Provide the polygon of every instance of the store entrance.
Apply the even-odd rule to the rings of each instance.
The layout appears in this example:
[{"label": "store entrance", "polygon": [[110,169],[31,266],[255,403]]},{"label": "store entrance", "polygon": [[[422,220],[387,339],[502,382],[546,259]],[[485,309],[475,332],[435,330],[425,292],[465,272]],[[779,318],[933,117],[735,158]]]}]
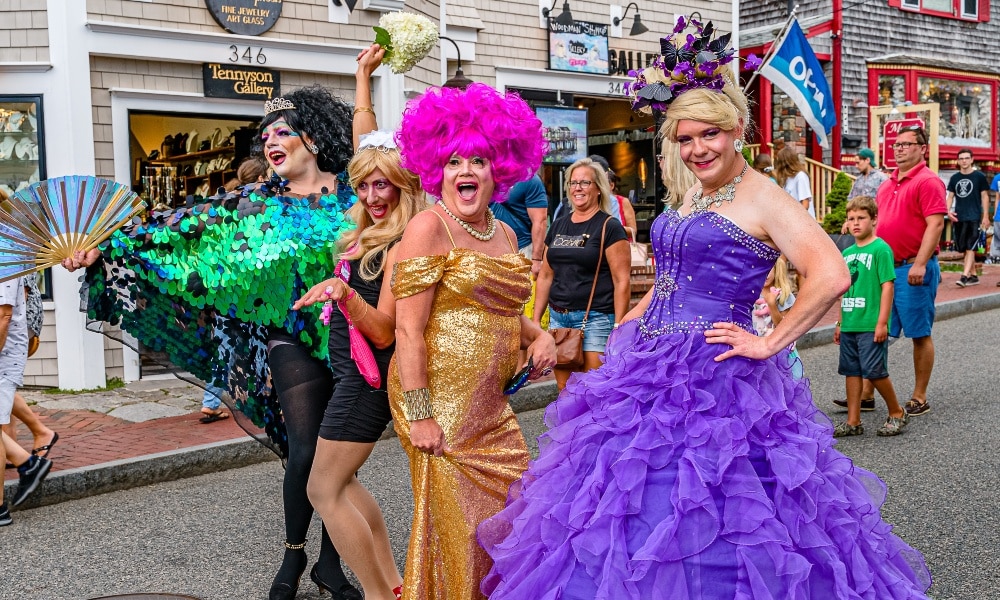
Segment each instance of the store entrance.
[{"label": "store entrance", "polygon": [[180,207],[191,197],[198,199],[216,194],[218,190],[234,181],[239,163],[250,154],[258,122],[242,117],[197,114],[129,112],[131,178],[133,189],[139,193],[153,210]]}]

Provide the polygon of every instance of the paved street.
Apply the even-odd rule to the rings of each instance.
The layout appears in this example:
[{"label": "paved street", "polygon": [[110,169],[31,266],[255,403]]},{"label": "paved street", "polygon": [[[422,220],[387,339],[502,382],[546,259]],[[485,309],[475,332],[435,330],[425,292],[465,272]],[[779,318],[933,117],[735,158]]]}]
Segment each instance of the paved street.
[{"label": "paved street", "polygon": [[[0,531],[4,552],[0,564],[0,598],[12,600],[77,600],[127,592],[156,591],[189,594],[207,600],[262,599],[281,557],[280,494],[281,465],[272,462],[236,470],[119,492],[14,513],[15,524]],[[937,366],[931,387],[932,412],[912,420],[906,435],[895,438],[875,438],[874,431],[885,417],[885,406],[864,415],[867,435],[840,442],[839,448],[886,480],[890,490],[884,514],[904,539],[924,552],[936,580],[931,594],[938,599],[1000,599],[1000,504],[995,493],[1000,487],[1000,417],[996,409],[997,327],[1000,309],[947,320],[936,325]],[[406,462],[396,440],[380,442],[362,477],[384,507],[400,564],[404,557],[410,508]],[[828,345],[801,352],[819,405],[828,410],[830,399],[843,396],[843,380],[836,375],[837,347]],[[912,383],[909,341],[892,346],[890,371],[902,400],[907,399]],[[539,410],[519,415],[529,440],[544,431]],[[304,579],[299,599],[319,598],[316,587]],[[318,525],[310,535],[308,553],[313,558],[318,550]],[[829,411],[835,420],[844,416]]]}]

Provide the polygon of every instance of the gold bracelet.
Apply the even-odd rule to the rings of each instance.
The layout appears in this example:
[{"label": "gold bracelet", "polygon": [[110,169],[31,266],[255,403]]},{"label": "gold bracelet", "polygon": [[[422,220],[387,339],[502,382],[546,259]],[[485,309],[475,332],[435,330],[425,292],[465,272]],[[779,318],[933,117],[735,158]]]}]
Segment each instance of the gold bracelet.
[{"label": "gold bracelet", "polygon": [[374,115],[376,114],[372,107],[355,107],[353,111],[354,116],[356,116],[361,112],[368,112]]},{"label": "gold bracelet", "polygon": [[403,406],[404,414],[406,418],[410,422],[434,417],[428,388],[420,388],[415,390],[403,391],[403,397],[404,401]]}]

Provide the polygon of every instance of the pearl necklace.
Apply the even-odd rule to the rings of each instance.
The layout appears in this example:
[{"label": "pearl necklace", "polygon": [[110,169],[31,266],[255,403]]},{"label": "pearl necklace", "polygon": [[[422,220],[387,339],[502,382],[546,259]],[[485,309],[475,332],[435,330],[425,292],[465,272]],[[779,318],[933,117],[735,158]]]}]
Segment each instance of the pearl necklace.
[{"label": "pearl necklace", "polygon": [[444,200],[440,200],[436,203],[443,209],[446,214],[457,222],[471,235],[475,238],[481,241],[490,241],[496,232],[496,222],[492,212],[488,209],[486,215],[487,224],[486,231],[481,232],[472,227],[472,225],[461,219],[450,211],[443,201]]},{"label": "pearl necklace", "polygon": [[705,211],[711,206],[719,207],[725,202],[732,202],[735,196],[736,185],[741,182],[749,167],[749,163],[745,163],[745,165],[741,172],[732,181],[721,188],[714,193],[703,199],[702,195],[703,191],[703,187],[694,193],[692,200],[692,204],[695,211]]}]

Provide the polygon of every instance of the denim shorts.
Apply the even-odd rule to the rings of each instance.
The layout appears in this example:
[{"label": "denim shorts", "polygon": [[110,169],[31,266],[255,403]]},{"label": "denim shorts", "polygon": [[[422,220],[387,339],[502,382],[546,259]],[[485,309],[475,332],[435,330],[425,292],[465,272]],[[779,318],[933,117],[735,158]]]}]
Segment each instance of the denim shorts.
[{"label": "denim shorts", "polygon": [[887,369],[888,345],[887,341],[879,342],[874,342],[874,332],[841,332],[840,337],[840,353],[838,373],[846,377],[859,377],[871,380],[878,380],[889,376]]},{"label": "denim shorts", "polygon": [[903,265],[895,268],[895,281],[889,335],[898,338],[901,333],[908,338],[920,338],[930,336],[935,315],[935,304],[936,294],[941,278],[939,264],[936,256],[927,262],[923,285],[910,285],[906,280],[912,264]]},{"label": "denim shorts", "polygon": [[[589,314],[584,334],[583,349],[586,352],[604,353],[607,340],[614,326],[614,314],[600,313],[592,310]],[[572,311],[561,313],[550,309],[549,328],[570,328],[581,329],[585,311]]]}]

